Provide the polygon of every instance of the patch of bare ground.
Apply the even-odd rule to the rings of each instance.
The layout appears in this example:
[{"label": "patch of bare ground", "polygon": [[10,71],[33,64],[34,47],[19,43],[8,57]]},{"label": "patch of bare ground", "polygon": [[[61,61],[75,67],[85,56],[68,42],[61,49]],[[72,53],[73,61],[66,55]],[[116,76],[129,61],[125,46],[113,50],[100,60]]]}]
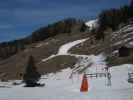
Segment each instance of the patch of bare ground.
[{"label": "patch of bare ground", "polygon": [[[80,39],[84,38],[89,37],[90,34],[86,33],[73,33],[69,34],[65,33],[66,34],[60,34],[51,38],[49,38],[43,41],[37,42],[39,43],[34,43],[26,46],[26,49],[24,51],[20,51],[20,52],[12,56],[11,57],[4,60],[0,61],[0,79],[4,79],[3,78],[6,80],[11,79],[21,79],[20,74],[24,72],[24,69],[26,65],[29,55],[35,56],[34,57],[37,63],[38,63],[42,61],[42,59],[44,59],[52,55],[57,53],[60,46],[66,43],[74,41]],[[63,57],[56,57],[49,61],[45,63],[41,63],[38,67],[39,67],[39,71],[41,71],[41,73],[55,72],[63,68],[71,67],[72,62],[73,64],[73,59],[75,59],[76,58],[65,56]],[[65,65],[62,64],[64,63]]]},{"label": "patch of bare ground", "polygon": [[110,66],[115,66],[125,64],[133,64],[133,53],[131,54],[130,55],[126,57],[112,56],[108,56],[106,60],[109,67]]},{"label": "patch of bare ground", "polygon": [[53,58],[48,60],[49,61],[43,62],[42,62],[37,65],[40,70],[39,71],[43,74],[50,73],[54,73],[66,68],[71,67],[69,68],[73,68],[77,60],[78,59],[73,56],[63,55],[59,56],[57,56]]}]

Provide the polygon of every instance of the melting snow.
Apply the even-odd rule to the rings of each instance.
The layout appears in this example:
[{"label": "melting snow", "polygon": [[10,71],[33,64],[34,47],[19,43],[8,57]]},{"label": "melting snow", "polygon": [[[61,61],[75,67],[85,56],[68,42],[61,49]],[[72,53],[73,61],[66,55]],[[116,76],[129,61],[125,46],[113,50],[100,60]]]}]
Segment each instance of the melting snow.
[{"label": "melting snow", "polygon": [[[89,56],[85,55],[81,55],[69,54],[68,52],[70,48],[76,45],[85,41],[87,39],[82,39],[84,40],[77,40],[76,42],[72,42],[61,46],[57,55],[53,55],[46,59],[49,59],[58,55],[64,54],[68,54],[79,58],[79,62],[76,64],[74,69],[72,69],[68,68],[61,71],[62,72],[47,74],[49,75],[44,75],[40,81],[42,83],[43,83],[47,84],[43,87],[28,88],[24,88],[23,85],[20,85],[14,86],[9,83],[10,88],[4,87],[5,88],[0,88],[0,100],[56,100],[83,100],[113,100],[111,99],[118,100],[132,100],[133,98],[133,84],[127,82],[129,69],[133,68],[133,65],[128,64],[119,66],[115,66],[110,69],[111,76],[111,86],[107,86],[108,81],[107,81],[106,77],[90,78],[88,76],[89,90],[89,91],[85,93],[81,93],[80,91],[80,87],[82,79],[82,74],[74,74],[70,80],[70,76],[73,71],[77,71],[78,67],[80,69],[87,67],[86,72],[91,72],[91,73],[96,71],[96,67],[100,71],[102,71],[102,68],[106,67],[105,58],[102,54],[101,54],[97,56],[91,55]],[[2,85],[5,83],[0,82],[0,85]],[[90,65],[89,67],[87,66]]]},{"label": "melting snow", "polygon": [[69,50],[73,47],[76,46],[76,45],[81,43],[87,40],[89,38],[85,39],[79,40],[72,42],[68,43],[60,47],[60,48],[57,55],[67,55]]},{"label": "melting snow", "polygon": [[98,23],[98,19],[94,19],[96,20],[91,20],[85,23],[87,27],[88,26],[90,29],[91,30],[98,27],[99,26]]},{"label": "melting snow", "polygon": [[60,72],[55,74],[51,74],[48,79],[41,79],[40,82],[47,84],[43,87],[27,88],[22,87],[22,85],[14,86],[13,86],[10,88],[0,88],[0,100],[56,100],[80,100],[113,100],[111,99],[118,100],[132,100],[133,96],[132,94],[133,92],[133,84],[128,83],[127,80],[128,67],[133,67],[133,65],[127,64],[129,65],[125,65],[112,67],[110,71],[112,76],[111,81],[112,85],[111,86],[107,86],[107,79],[103,77],[99,78],[88,78],[89,87],[89,91],[85,93],[81,93],[80,91],[80,87],[82,79],[82,75],[76,75],[71,79],[68,78],[69,73],[70,75],[71,69],[69,68],[64,70]]},{"label": "melting snow", "polygon": [[[90,38],[86,38],[86,39],[77,40],[72,42],[67,43],[61,46],[59,49],[58,53],[56,55],[52,55],[49,57],[41,60],[44,62],[57,56],[62,55],[71,55],[71,54],[67,52],[73,47],[83,42],[84,42]],[[73,54],[73,56],[74,56],[74,55]]]}]

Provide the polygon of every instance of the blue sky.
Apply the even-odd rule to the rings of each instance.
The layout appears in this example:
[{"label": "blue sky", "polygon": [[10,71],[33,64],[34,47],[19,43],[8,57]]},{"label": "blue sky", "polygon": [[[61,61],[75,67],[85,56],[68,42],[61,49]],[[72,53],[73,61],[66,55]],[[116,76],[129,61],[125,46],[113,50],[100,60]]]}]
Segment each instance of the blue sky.
[{"label": "blue sky", "polygon": [[57,21],[68,17],[87,18],[89,19],[94,18],[103,10],[109,8],[116,8],[121,6],[125,4],[129,4],[130,0],[0,0],[0,42],[3,41],[7,41],[19,38],[24,37],[30,34],[35,30],[38,29],[38,28]]}]

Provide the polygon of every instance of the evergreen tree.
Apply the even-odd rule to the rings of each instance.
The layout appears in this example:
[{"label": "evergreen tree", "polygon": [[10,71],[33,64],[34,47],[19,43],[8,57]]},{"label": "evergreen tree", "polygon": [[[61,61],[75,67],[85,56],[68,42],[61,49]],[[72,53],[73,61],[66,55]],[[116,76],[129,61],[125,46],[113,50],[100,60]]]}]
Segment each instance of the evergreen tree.
[{"label": "evergreen tree", "polygon": [[133,0],[131,0],[131,1],[130,5],[125,5],[121,7],[118,9],[112,9],[106,10],[101,12],[99,16],[99,26],[100,24],[99,30],[102,31],[106,30],[107,28],[111,28],[112,30],[116,30],[120,27],[118,26],[124,23],[126,24],[127,23],[131,20],[133,20]]},{"label": "evergreen tree", "polygon": [[80,31],[81,32],[85,32],[87,28],[87,27],[84,22],[81,26]]},{"label": "evergreen tree", "polygon": [[41,75],[39,74],[36,68],[33,56],[30,56],[28,62],[26,69],[24,74],[23,79],[26,84],[26,86],[32,87],[38,85],[37,83]]},{"label": "evergreen tree", "polygon": [[131,0],[129,7],[130,5],[130,8],[133,8],[133,0]]},{"label": "evergreen tree", "polygon": [[133,0],[131,0],[131,2],[129,6],[130,10],[130,14],[132,18],[133,16]]}]

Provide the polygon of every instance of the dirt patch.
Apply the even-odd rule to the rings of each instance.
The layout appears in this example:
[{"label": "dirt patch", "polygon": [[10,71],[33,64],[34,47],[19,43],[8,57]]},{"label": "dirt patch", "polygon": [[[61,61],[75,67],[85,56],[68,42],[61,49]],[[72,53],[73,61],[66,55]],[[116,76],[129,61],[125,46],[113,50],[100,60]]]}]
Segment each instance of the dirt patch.
[{"label": "dirt patch", "polygon": [[106,60],[109,67],[110,66],[115,66],[125,64],[133,64],[133,54],[131,54],[131,55],[127,57],[123,57],[113,56],[108,56]]},{"label": "dirt patch", "polygon": [[58,56],[51,59],[45,62],[41,62],[41,63],[37,65],[40,70],[39,70],[42,74],[49,73],[53,72],[54,73],[66,68],[71,67],[69,68],[73,68],[77,60],[78,59],[72,56],[62,55],[60,56]]}]

